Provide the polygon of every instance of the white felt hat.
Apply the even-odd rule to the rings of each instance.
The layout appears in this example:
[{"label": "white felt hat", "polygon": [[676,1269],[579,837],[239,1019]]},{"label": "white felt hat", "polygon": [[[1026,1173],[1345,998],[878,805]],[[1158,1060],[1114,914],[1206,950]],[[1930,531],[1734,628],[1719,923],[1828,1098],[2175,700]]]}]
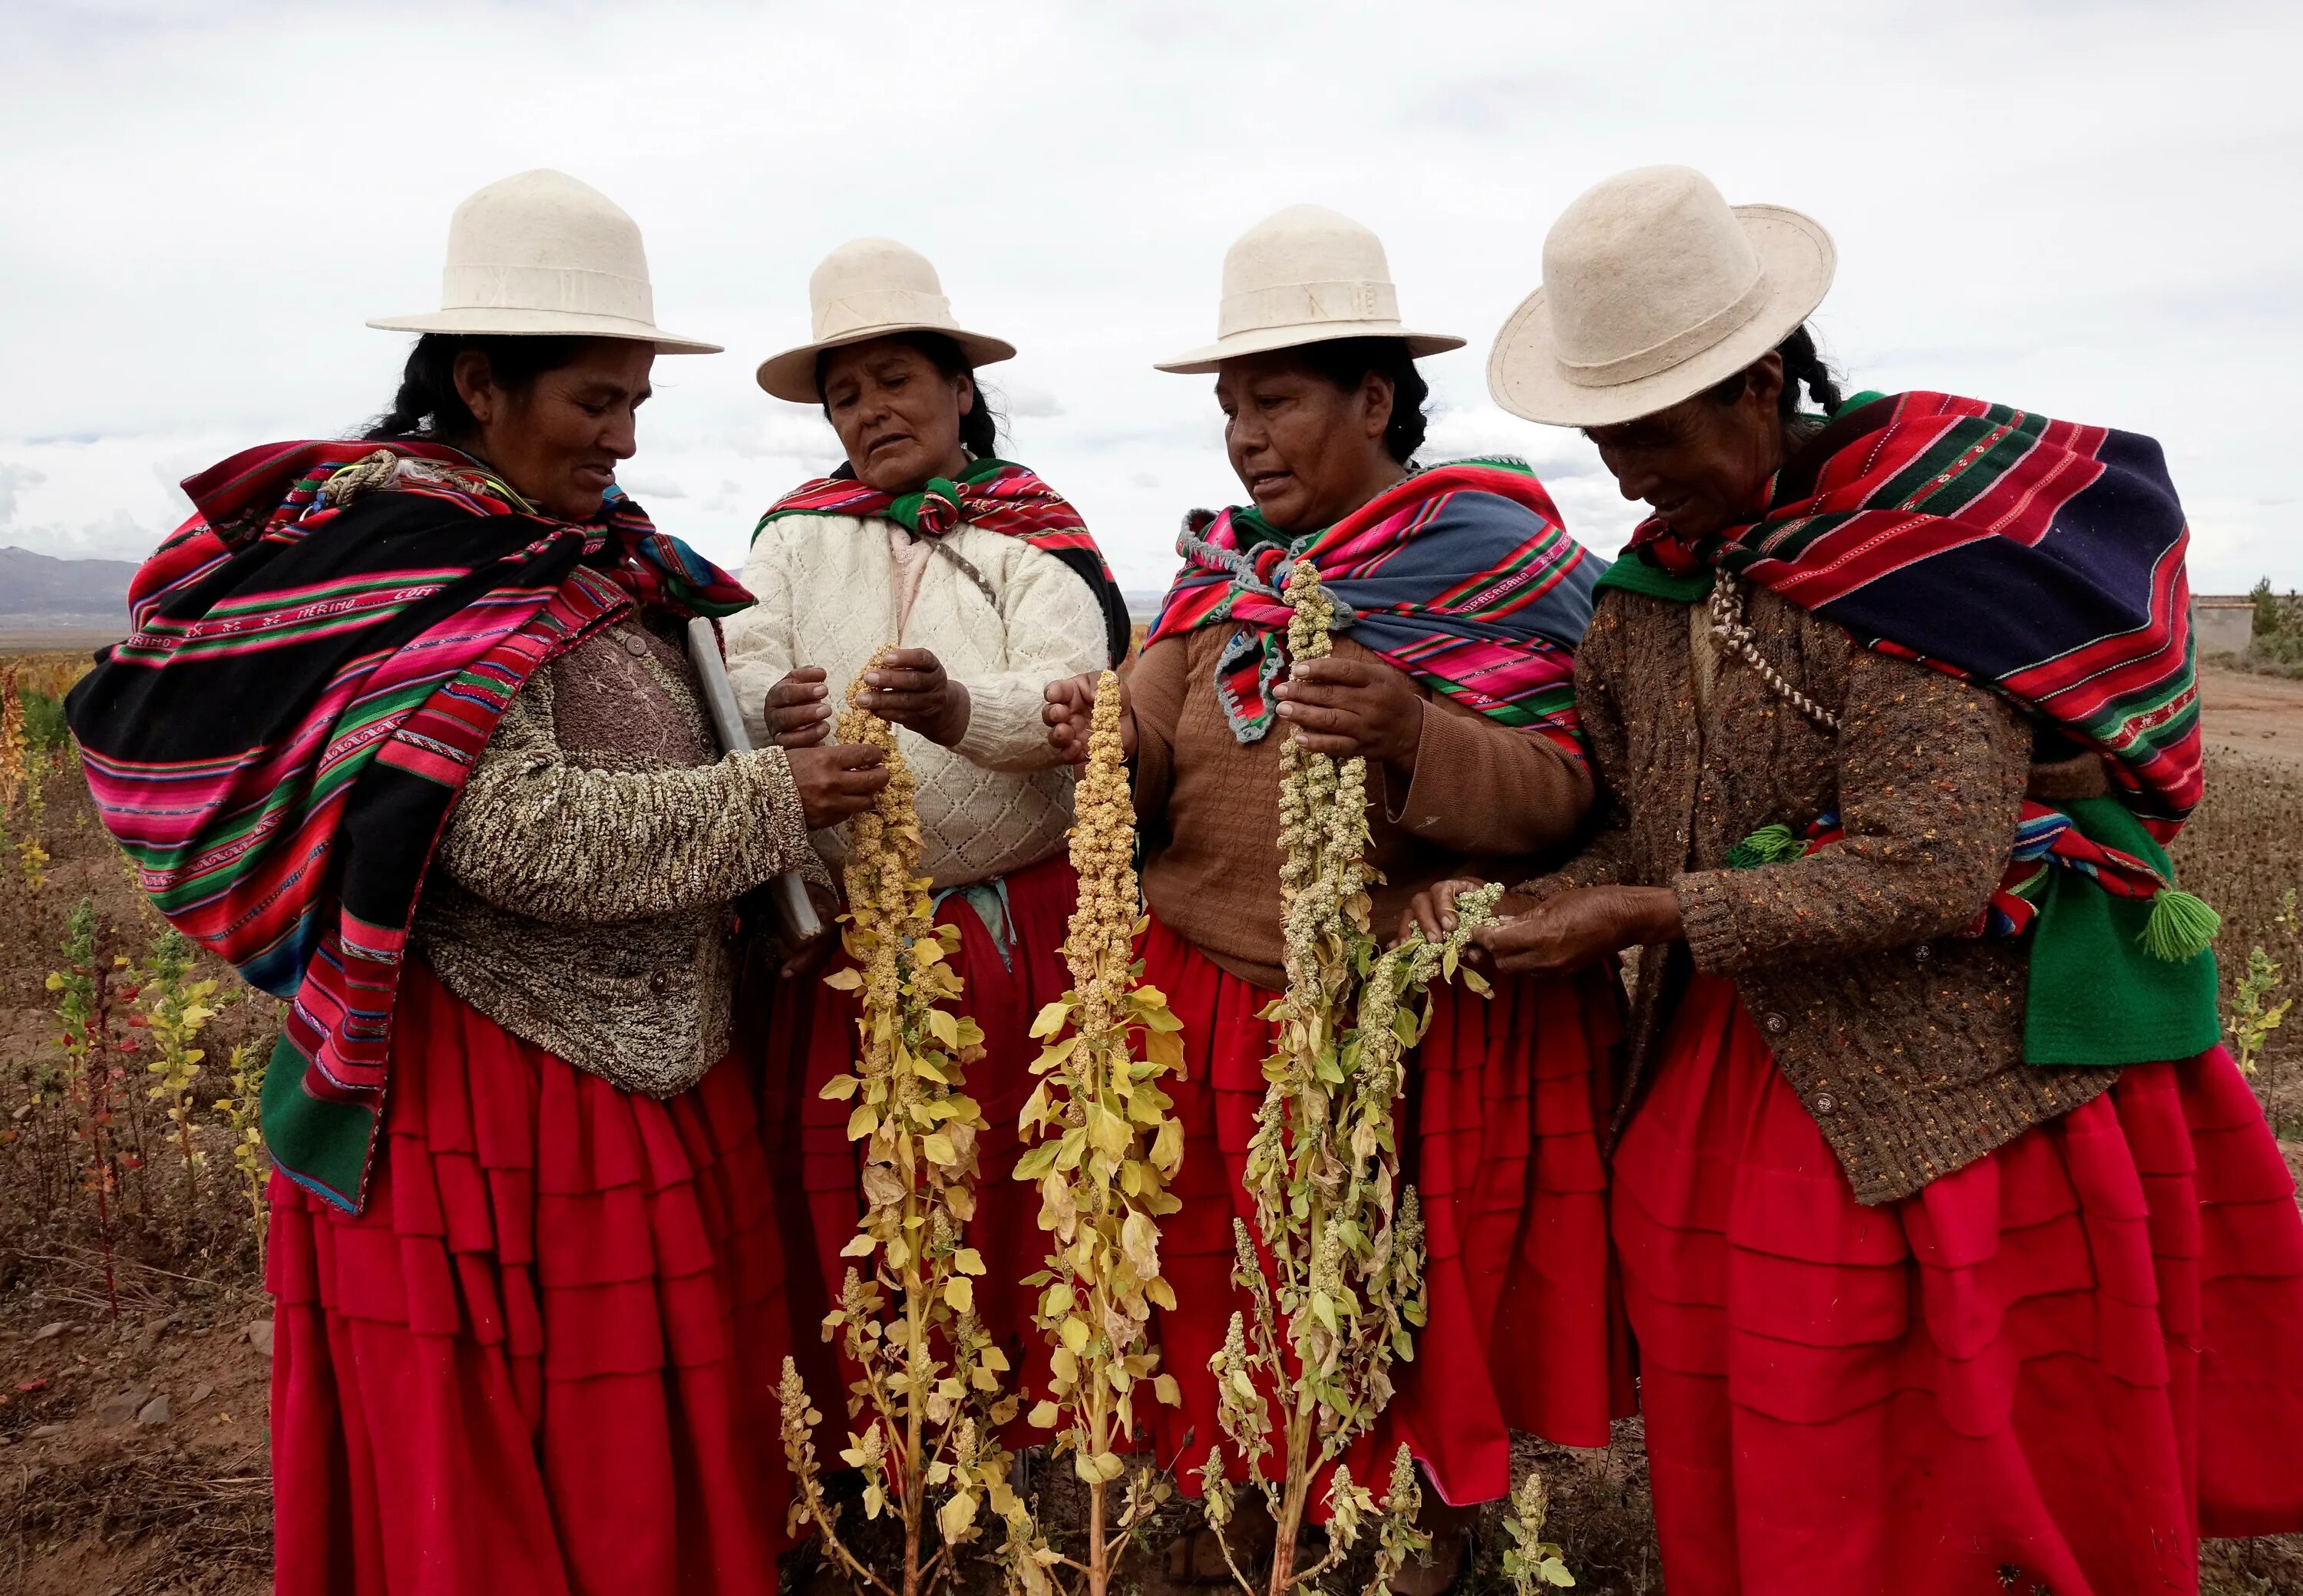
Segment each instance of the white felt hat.
[{"label": "white felt hat", "polygon": [[1571,204],[1548,232],[1542,252],[1542,284],[1518,307],[1497,334],[1489,365],[1489,390],[1501,407],[1530,420],[1567,426],[1608,426],[1660,411],[1734,376],[1781,342],[1817,308],[1833,281],[1836,251],[1821,224],[1793,210],[1766,205],[1729,206],[1708,179],[1689,167],[1657,166],[1629,171],[1599,183]]},{"label": "white felt hat", "polygon": [[1309,204],[1287,207],[1248,230],[1225,254],[1217,342],[1156,365],[1159,370],[1186,374],[1213,372],[1227,358],[1346,338],[1381,337],[1403,339],[1415,358],[1464,347],[1461,337],[1410,331],[1399,319],[1398,300],[1381,242],[1372,231],[1331,209]]},{"label": "white felt hat", "polygon": [[1017,350],[1005,341],[968,331],[957,325],[933,265],[923,255],[895,241],[865,237],[839,245],[818,265],[809,282],[813,340],[770,357],[757,368],[758,385],[777,398],[801,403],[821,402],[815,373],[817,357],[822,350],[908,332],[934,332],[952,339],[972,367],[1012,359]]},{"label": "white felt hat", "polygon": [[640,232],[632,218],[603,194],[565,173],[540,168],[492,183],[461,202],[451,220],[441,311],[371,320],[369,327],[421,333],[583,335],[651,342],[660,353],[717,353],[722,346],[667,334],[654,325],[653,296]]}]

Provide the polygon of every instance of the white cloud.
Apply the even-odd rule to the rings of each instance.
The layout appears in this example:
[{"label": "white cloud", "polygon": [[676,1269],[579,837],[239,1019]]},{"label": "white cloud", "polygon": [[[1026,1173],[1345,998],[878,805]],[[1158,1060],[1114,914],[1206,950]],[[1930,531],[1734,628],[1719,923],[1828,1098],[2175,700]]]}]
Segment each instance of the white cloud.
[{"label": "white cloud", "polygon": [[1839,239],[1839,280],[1818,323],[1830,353],[1860,386],[1940,386],[2153,434],[2165,443],[2195,519],[2198,587],[2303,586],[2286,392],[2303,355],[2296,293],[2303,214],[2277,201],[2303,167],[2303,102],[2285,81],[2303,40],[2295,6],[2219,0],[2183,6],[1961,0],[1753,7],[1654,0],[1606,6],[1307,0],[1262,4],[890,0],[861,30],[853,6],[416,0],[303,6],[218,0],[12,8],[0,165],[13,222],[0,248],[0,460],[12,537],[62,553],[156,536],[183,512],[173,480],[248,443],[350,428],[390,397],[406,343],[360,323],[433,302],[448,211],[480,183],[533,165],[561,166],[619,198],[645,229],[663,323],[728,343],[728,357],[660,361],[631,482],[690,486],[652,504],[667,528],[734,559],[761,508],[839,455],[819,415],[765,399],[751,381],[756,358],[806,335],[806,278],[825,249],[863,232],[898,236],[932,255],[962,317],[1025,350],[989,376],[1010,401],[1011,445],[1081,504],[1131,588],[1160,585],[1180,511],[1235,497],[1206,379],[1158,375],[1149,363],[1210,335],[1225,244],[1270,209],[1303,199],[1337,206],[1383,233],[1409,317],[1470,337],[1471,350],[1432,360],[1434,452],[1508,450],[1537,462],[1579,537],[1611,550],[1632,519],[1581,439],[1523,425],[1488,403],[1481,373],[1491,333],[1538,278],[1541,233],[1569,198],[1609,171],[1663,159],[1702,165],[1735,200],[1771,199],[1813,211]]}]

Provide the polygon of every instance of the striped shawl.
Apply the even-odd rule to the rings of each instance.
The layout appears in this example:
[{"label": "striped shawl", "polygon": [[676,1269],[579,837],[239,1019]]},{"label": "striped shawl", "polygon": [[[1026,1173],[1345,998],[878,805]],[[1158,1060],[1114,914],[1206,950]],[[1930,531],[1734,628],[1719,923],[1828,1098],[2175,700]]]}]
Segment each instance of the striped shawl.
[{"label": "striped shawl", "polygon": [[468,457],[437,444],[333,442],[275,444],[245,452],[185,482],[197,512],[145,564],[131,587],[131,631],[72,691],[68,709],[98,813],[135,864],[141,886],[178,928],[291,1007],[265,1080],[262,1125],[276,1162],[291,1178],[354,1212],[362,1205],[387,1084],[391,1018],[410,922],[427,864],[462,784],[511,697],[544,663],[637,605],[719,616],[750,602],[741,587],[614,494],[597,523],[576,526],[540,515]]},{"label": "striped shawl", "polygon": [[1243,744],[1261,739],[1275,721],[1270,689],[1286,664],[1286,577],[1299,561],[1311,563],[1337,604],[1337,628],[1422,685],[1506,725],[1533,730],[1581,760],[1583,753],[1574,701],[1573,650],[1589,622],[1594,581],[1602,566],[1567,535],[1547,493],[1524,463],[1476,459],[1416,472],[1329,528],[1288,538],[1247,506],[1188,514],[1177,546],[1185,562],[1146,640],[1148,644],[1211,624],[1236,629],[1218,663],[1215,688],[1235,734]]}]

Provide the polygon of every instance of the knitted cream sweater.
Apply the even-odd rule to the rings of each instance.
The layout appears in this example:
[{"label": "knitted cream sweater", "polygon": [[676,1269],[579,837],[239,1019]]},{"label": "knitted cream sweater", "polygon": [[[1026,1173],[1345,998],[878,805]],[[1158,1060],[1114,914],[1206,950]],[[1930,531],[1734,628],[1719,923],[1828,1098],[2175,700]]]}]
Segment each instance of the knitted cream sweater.
[{"label": "knitted cream sweater", "polygon": [[[965,524],[943,536],[946,548],[980,573],[992,597],[966,570],[886,519],[795,514],[769,522],[752,546],[742,578],[759,602],[724,623],[727,663],[756,743],[768,739],[761,715],[766,692],[793,667],[823,667],[835,709],[873,652],[888,642],[930,649],[971,695],[971,720],[960,743],[946,749],[899,727],[898,746],[918,778],[924,869],[939,888],[987,881],[1042,860],[1064,846],[1072,815],[1072,773],[1056,764],[1041,716],[1046,683],[1107,666],[1105,624],[1095,595],[1072,569],[1021,539]],[[838,828],[813,836],[827,864],[839,864],[845,837]]]}]

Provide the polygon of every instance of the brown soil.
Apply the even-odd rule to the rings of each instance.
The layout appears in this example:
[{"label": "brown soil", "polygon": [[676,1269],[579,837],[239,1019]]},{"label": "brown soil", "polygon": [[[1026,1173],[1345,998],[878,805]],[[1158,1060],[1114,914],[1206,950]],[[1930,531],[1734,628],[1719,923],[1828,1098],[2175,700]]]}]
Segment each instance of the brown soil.
[{"label": "brown soil", "polygon": [[2203,733],[2209,751],[2241,755],[2303,768],[2303,680],[2209,669],[2201,672]]}]

